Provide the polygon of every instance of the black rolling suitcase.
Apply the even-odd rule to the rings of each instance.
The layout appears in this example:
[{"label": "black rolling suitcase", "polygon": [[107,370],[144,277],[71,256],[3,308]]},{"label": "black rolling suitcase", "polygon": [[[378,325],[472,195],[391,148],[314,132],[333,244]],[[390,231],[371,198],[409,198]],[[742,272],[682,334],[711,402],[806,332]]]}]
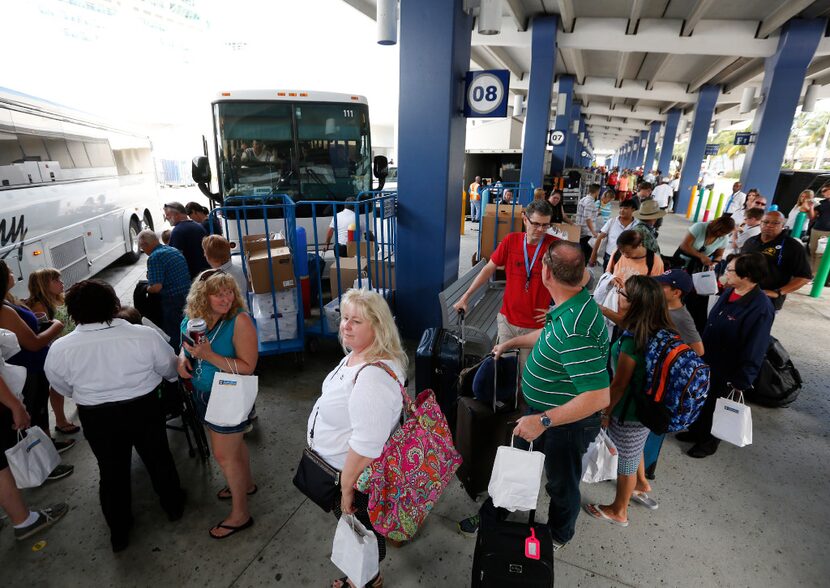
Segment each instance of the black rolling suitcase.
[{"label": "black rolling suitcase", "polygon": [[[523,412],[519,398],[518,369],[513,403],[497,402],[494,390],[493,403],[486,403],[467,396],[458,397],[457,417],[455,433],[455,444],[463,460],[456,473],[469,496],[474,499],[487,489],[498,447],[509,443],[515,423]],[[498,380],[494,378],[494,389]]]},{"label": "black rolling suitcase", "polygon": [[[480,509],[480,521],[473,561],[471,588],[551,588],[554,584],[554,563],[552,538],[548,526],[536,523],[534,519],[536,510],[529,511],[528,523],[505,520],[507,512],[493,506],[492,500],[488,498]],[[536,542],[531,541],[535,537]]]}]

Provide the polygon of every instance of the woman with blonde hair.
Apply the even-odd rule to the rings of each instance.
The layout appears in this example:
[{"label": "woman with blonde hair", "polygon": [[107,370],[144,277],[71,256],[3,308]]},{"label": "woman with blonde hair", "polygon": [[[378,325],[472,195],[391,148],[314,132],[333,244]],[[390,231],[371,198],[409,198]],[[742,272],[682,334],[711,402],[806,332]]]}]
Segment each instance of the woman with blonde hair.
[{"label": "woman with blonde hair", "polygon": [[[805,222],[802,226],[802,230],[806,230],[810,221],[814,219],[816,215],[814,205],[815,193],[811,190],[807,189],[802,191],[799,196],[796,204],[791,210],[786,221],[785,228],[792,230],[795,225],[795,220],[800,212],[805,212],[806,216]],[[798,234],[795,238],[801,238]]]},{"label": "woman with blonde hair", "polygon": [[230,515],[209,530],[209,535],[215,539],[223,539],[251,527],[254,521],[248,509],[248,496],[256,493],[257,487],[253,480],[248,449],[243,434],[249,423],[248,419],[233,427],[218,426],[204,420],[215,375],[223,371],[246,375],[253,374],[258,358],[258,349],[256,331],[252,319],[246,311],[244,301],[234,278],[221,270],[211,269],[202,272],[193,283],[187,298],[181,329],[183,335],[187,335],[187,324],[190,319],[204,319],[207,329],[200,340],[191,345],[185,339],[179,357],[178,372],[181,377],[190,381],[195,405],[202,420],[209,430],[213,454],[225,476],[228,485],[217,493],[217,499],[231,501],[232,507]]},{"label": "woman with blonde hair", "polygon": [[[331,507],[338,520],[343,513],[355,515],[367,529],[374,530],[367,512],[368,496],[353,489],[358,477],[373,460],[379,457],[386,442],[398,424],[403,406],[402,395],[408,361],[389,307],[383,297],[374,291],[350,289],[342,298],[339,336],[346,356],[324,380],[321,394],[308,417],[307,443],[314,452],[332,467],[340,471],[340,490]],[[376,532],[380,562],[385,558],[386,548],[385,538]],[[332,588],[355,587],[346,577],[332,582]],[[377,588],[383,586],[383,578],[380,573],[366,585]]]},{"label": "woman with blonde hair", "polygon": [[[60,337],[74,331],[75,325],[67,313],[64,301],[64,286],[60,271],[53,268],[40,268],[30,273],[28,284],[29,297],[24,302],[27,307],[38,316],[45,316],[42,324],[58,319],[65,326]],[[55,427],[56,431],[65,434],[73,434],[80,431],[80,427],[69,421],[65,413],[63,396],[50,389],[49,394],[49,400],[55,416],[56,423]]]}]

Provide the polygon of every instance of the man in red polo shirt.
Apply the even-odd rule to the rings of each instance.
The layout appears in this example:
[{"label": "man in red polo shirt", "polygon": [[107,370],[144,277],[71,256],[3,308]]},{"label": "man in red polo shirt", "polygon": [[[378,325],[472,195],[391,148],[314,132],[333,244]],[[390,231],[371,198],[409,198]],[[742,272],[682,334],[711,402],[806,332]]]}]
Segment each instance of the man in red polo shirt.
[{"label": "man in red polo shirt", "polygon": [[[534,200],[527,205],[522,213],[525,233],[509,233],[493,253],[486,265],[476,277],[466,292],[454,306],[456,310],[467,310],[468,301],[473,292],[488,282],[498,267],[505,267],[506,281],[502,307],[498,316],[498,344],[544,327],[544,315],[551,303],[550,294],[541,281],[542,260],[549,246],[556,238],[545,233],[551,227],[552,208],[546,200]],[[521,364],[525,363],[530,349],[521,349]]]}]

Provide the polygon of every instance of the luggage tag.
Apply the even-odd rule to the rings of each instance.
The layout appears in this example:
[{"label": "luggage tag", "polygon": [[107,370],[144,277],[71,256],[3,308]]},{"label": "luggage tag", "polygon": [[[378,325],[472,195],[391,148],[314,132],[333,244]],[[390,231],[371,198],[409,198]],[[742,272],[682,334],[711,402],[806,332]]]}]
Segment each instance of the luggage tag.
[{"label": "luggage tag", "polygon": [[535,537],[535,529],[531,526],[531,533],[530,537],[526,538],[525,543],[525,556],[530,559],[539,560],[540,558],[540,544],[539,540]]}]

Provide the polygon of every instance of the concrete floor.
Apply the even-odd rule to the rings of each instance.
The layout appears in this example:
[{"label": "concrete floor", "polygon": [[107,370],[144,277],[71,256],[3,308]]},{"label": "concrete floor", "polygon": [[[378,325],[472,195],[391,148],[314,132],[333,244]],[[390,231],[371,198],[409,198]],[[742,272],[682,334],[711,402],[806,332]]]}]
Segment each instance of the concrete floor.
[{"label": "concrete floor", "polygon": [[[753,408],[755,444],[740,450],[725,443],[714,457],[695,461],[682,454],[683,446],[670,438],[664,445],[653,493],[661,508],[653,512],[635,505],[630,510],[631,526],[623,529],[580,516],[575,539],[556,555],[556,577],[559,586],[826,586],[830,568],[825,548],[830,511],[825,499],[830,472],[830,406],[825,383],[830,373],[821,350],[830,347],[830,297],[818,300],[796,293],[777,319],[774,332],[790,351],[806,382],[798,401],[788,409]],[[83,435],[77,435],[78,446],[63,456],[77,468],[73,476],[24,493],[32,506],[64,500],[72,507],[63,521],[45,533],[18,544],[7,527],[0,532],[0,571],[3,586],[277,586],[327,586],[339,573],[329,560],[335,522],[293,488],[291,480],[303,446],[306,420],[322,380],[342,355],[335,344],[327,341],[316,355],[307,357],[304,371],[285,358],[266,358],[261,361],[259,423],[248,439],[259,493],[250,500],[255,527],[221,543],[207,537],[208,528],[223,518],[229,508],[214,497],[224,481],[216,464],[188,457],[184,435],[171,431],[168,436],[190,499],[183,521],[169,524],[156,502],[140,460],[134,459],[133,505],[136,522],[129,550],[113,556],[97,498],[97,467]],[[401,549],[391,549],[383,567],[388,586],[468,586],[474,542],[457,534],[454,521],[478,509],[456,482],[446,493],[415,542]],[[143,270],[137,266],[112,268],[105,274],[123,297]],[[667,252],[675,247],[689,223],[673,217],[666,221],[661,239]],[[612,484],[583,485],[583,501],[611,501],[615,489]],[[469,259],[477,233],[467,230],[460,259]],[[547,512],[547,499],[543,491],[539,511]],[[32,549],[40,540],[46,544],[39,550]]]}]

